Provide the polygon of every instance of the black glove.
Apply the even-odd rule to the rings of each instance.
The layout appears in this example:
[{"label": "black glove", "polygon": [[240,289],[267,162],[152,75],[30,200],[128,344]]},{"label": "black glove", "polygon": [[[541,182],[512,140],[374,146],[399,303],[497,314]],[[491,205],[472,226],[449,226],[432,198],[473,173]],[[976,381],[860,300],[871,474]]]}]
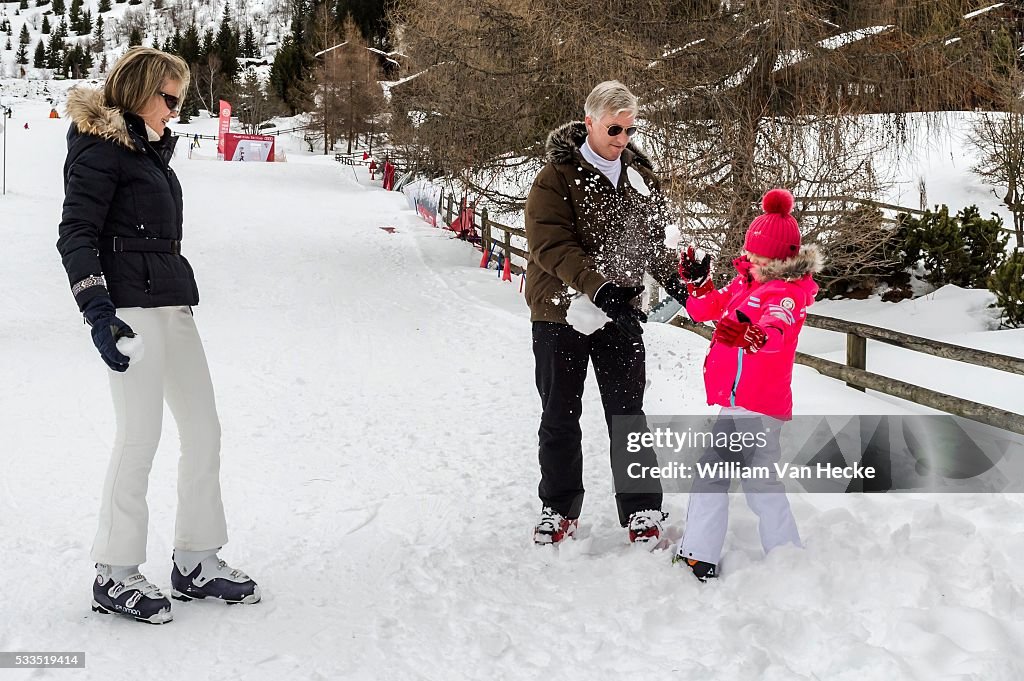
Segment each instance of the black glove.
[{"label": "black glove", "polygon": [[136,334],[127,324],[115,316],[116,309],[109,297],[105,296],[97,296],[88,302],[83,311],[83,315],[91,327],[91,333],[93,341],[105,363],[114,371],[123,372],[127,370],[129,365],[129,358],[118,351],[116,346],[117,340],[123,337],[133,338]]},{"label": "black glove", "polygon": [[667,294],[684,306],[690,294],[686,285],[678,277],[674,277],[664,284],[664,288]]},{"label": "black glove", "polygon": [[705,254],[703,258],[699,260],[696,257],[694,245],[690,245],[685,252],[681,252],[678,268],[679,276],[683,283],[692,285],[696,288],[703,284],[709,276],[711,267],[711,258],[710,254]]},{"label": "black glove", "polygon": [[596,295],[594,301],[595,305],[607,314],[620,332],[628,338],[639,338],[643,332],[641,322],[647,322],[647,315],[641,310],[633,305],[632,301],[644,291],[644,286],[624,287],[608,282],[601,286]]}]

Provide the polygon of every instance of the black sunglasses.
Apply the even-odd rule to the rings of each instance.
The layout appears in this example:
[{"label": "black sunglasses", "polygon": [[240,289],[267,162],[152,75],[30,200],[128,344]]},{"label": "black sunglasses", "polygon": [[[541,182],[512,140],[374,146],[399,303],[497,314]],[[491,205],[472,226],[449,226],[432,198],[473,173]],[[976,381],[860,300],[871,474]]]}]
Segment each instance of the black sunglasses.
[{"label": "black sunglasses", "polygon": [[627,137],[632,137],[637,131],[637,126],[630,126],[625,128],[618,124],[613,124],[608,126],[607,127],[607,132],[609,136],[614,137],[618,136],[625,130]]},{"label": "black sunglasses", "polygon": [[169,110],[177,111],[180,103],[180,98],[176,96],[171,95],[161,92],[157,93],[164,99],[165,104]]}]

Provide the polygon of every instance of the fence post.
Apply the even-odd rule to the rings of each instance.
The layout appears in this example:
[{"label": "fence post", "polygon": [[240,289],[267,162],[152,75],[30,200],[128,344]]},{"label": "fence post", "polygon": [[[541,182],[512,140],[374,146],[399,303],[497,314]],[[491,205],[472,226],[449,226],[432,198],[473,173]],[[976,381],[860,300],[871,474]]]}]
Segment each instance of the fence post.
[{"label": "fence post", "polygon": [[490,239],[490,228],[487,208],[483,208],[481,215],[481,246],[485,253],[488,251]]},{"label": "fence post", "polygon": [[[847,365],[854,369],[866,370],[866,338],[852,333],[847,333]],[[862,392],[865,392],[865,388],[848,382],[847,385]]]}]

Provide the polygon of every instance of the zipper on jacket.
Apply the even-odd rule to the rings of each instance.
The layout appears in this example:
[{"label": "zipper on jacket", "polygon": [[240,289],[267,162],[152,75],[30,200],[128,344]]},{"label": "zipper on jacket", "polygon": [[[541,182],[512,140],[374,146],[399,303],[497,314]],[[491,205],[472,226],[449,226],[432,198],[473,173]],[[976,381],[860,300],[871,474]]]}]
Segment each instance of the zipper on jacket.
[{"label": "zipper on jacket", "polygon": [[737,369],[730,396],[730,406],[735,407],[736,394],[741,376],[742,372],[743,357],[744,353],[742,348],[737,348]]}]

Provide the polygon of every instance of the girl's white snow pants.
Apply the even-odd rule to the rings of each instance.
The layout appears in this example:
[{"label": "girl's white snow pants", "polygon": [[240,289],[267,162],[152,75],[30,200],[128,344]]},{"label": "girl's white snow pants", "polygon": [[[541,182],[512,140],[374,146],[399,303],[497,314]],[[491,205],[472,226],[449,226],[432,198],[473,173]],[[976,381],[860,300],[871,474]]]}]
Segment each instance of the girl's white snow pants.
[{"label": "girl's white snow pants", "polygon": [[170,307],[118,309],[117,314],[142,340],[145,354],[137,364],[134,360],[124,374],[108,370],[116,418],[116,435],[102,494],[98,528],[91,555],[94,562],[118,565],[138,565],[146,561],[148,513],[146,498],[149,475],[161,433],[165,400],[176,422],[180,440],[177,489],[178,497],[174,549],[199,551],[218,548],[228,542],[219,480],[221,432],[207,360],[191,311],[187,306]]},{"label": "girl's white snow pants", "polygon": [[[758,517],[760,541],[766,553],[779,546],[787,544],[801,546],[799,534],[782,483],[774,473],[774,464],[780,461],[781,453],[779,435],[782,421],[737,407],[723,407],[720,416],[730,422],[726,428],[731,430],[767,433],[767,446],[754,448],[753,456],[744,463],[750,467],[773,471],[768,479],[745,478],[741,480],[748,505]],[[696,478],[690,494],[684,536],[678,552],[681,556],[719,565],[728,526],[730,476]],[[720,460],[712,451],[701,460],[709,462]]]}]

